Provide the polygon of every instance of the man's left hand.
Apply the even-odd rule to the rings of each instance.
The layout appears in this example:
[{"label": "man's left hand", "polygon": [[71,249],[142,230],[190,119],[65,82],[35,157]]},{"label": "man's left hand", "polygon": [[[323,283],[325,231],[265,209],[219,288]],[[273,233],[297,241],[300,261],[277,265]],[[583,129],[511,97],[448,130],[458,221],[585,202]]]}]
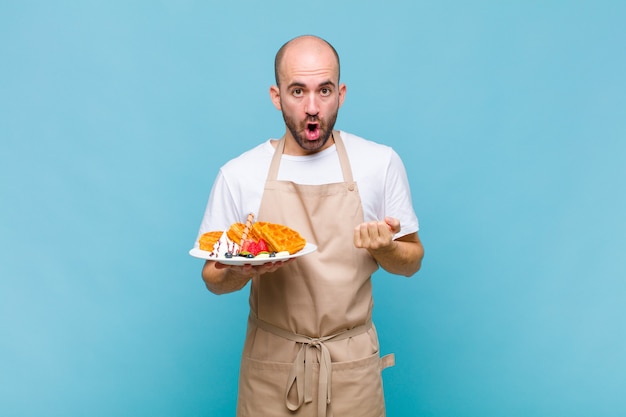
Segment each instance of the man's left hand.
[{"label": "man's left hand", "polygon": [[365,222],[355,227],[354,232],[354,245],[358,248],[363,248],[374,251],[389,248],[393,245],[393,236],[400,231],[400,224],[399,220],[391,217],[386,217],[384,221]]}]

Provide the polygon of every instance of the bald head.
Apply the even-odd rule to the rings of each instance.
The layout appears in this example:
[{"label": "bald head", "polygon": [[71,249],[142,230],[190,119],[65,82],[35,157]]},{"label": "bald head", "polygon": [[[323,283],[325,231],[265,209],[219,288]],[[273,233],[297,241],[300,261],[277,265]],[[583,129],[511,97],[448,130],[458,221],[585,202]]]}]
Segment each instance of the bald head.
[{"label": "bald head", "polygon": [[308,50],[315,51],[319,53],[324,53],[328,51],[332,52],[336,60],[337,74],[337,83],[339,83],[340,71],[340,63],[338,54],[334,47],[330,43],[323,39],[312,35],[304,35],[295,38],[287,42],[280,48],[275,57],[275,61],[274,65],[275,69],[275,77],[276,85],[280,88],[281,73],[283,70],[283,62],[285,58],[289,56],[289,52],[295,50]]}]

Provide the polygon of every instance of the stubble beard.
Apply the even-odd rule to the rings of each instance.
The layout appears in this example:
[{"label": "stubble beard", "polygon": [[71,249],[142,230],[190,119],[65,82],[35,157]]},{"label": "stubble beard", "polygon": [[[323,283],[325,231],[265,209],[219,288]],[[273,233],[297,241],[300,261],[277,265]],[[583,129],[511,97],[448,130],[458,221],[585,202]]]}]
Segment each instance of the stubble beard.
[{"label": "stubble beard", "polygon": [[[288,129],[298,145],[304,150],[308,152],[314,152],[322,149],[330,137],[336,121],[338,112],[336,111],[328,117],[328,119],[323,120],[316,116],[309,118],[302,122],[295,121],[294,119],[289,117],[283,112],[283,118]],[[310,140],[305,137],[305,131],[309,122],[314,122],[319,123],[320,137],[315,140]]]}]

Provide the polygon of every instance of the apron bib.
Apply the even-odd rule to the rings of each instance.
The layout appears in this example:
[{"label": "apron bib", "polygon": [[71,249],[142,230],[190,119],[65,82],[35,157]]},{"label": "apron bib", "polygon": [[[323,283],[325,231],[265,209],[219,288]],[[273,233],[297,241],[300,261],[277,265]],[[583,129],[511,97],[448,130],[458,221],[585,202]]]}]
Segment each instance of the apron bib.
[{"label": "apron bib", "polygon": [[378,266],[367,250],[354,248],[353,229],[364,220],[360,198],[340,133],[334,130],[333,135],[345,182],[319,185],[305,185],[276,180],[284,146],[284,137],[277,145],[270,167],[257,220],[283,224],[298,231],[307,241],[317,245],[317,251],[299,258],[275,272],[254,278],[251,283],[249,319],[240,372],[237,416],[339,416],[381,417],[385,415],[381,370],[393,364],[392,354],[380,359],[377,333],[371,321],[373,303],[370,277]]}]

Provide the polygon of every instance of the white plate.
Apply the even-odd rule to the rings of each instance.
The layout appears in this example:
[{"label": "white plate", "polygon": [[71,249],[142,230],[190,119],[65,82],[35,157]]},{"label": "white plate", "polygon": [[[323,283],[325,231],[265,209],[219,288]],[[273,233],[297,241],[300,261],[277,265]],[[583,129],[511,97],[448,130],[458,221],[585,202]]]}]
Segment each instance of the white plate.
[{"label": "white plate", "polygon": [[191,249],[189,253],[192,256],[197,258],[215,261],[228,265],[261,265],[267,263],[273,263],[303,256],[313,252],[317,249],[316,245],[310,243],[306,243],[304,248],[294,254],[263,258],[248,258],[237,256],[233,256],[232,258],[218,257],[210,257],[211,252],[202,250],[195,248]]}]

